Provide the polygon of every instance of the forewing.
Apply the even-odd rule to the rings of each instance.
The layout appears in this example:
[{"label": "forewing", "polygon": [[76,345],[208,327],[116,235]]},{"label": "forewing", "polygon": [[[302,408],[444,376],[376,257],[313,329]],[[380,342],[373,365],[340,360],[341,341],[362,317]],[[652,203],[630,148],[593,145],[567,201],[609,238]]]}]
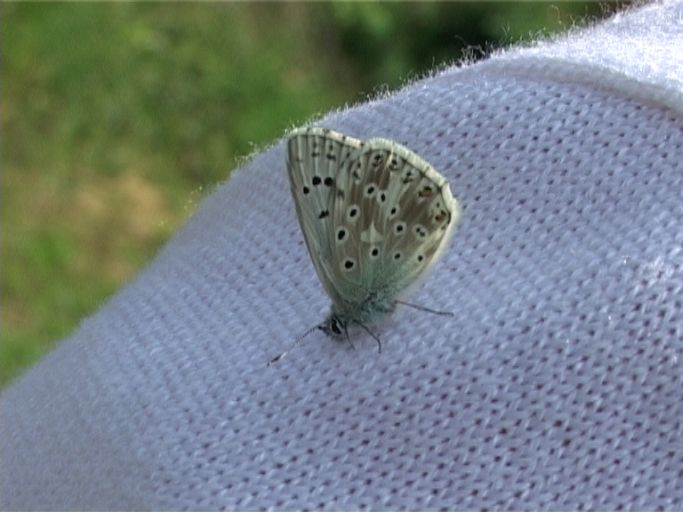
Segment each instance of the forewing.
[{"label": "forewing", "polygon": [[363,142],[325,128],[304,128],[291,133],[288,142],[287,165],[291,188],[298,217],[307,247],[318,276],[330,298],[337,303],[350,299],[348,295],[352,290],[344,286],[344,276],[340,275],[338,259],[334,240],[335,226],[335,211],[343,208],[346,192],[337,185],[341,181],[346,181],[345,176],[358,159]]}]

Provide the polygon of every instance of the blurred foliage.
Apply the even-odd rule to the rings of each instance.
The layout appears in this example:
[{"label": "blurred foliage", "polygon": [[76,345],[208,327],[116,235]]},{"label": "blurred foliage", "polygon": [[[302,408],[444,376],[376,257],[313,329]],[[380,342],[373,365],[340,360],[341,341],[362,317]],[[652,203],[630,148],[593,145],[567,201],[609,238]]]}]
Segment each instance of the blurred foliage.
[{"label": "blurred foliage", "polygon": [[396,5],[373,2],[338,2],[331,4],[332,16],[339,40],[341,52],[352,65],[364,89],[372,90],[380,83],[393,88],[407,79],[417,77],[439,65],[456,63],[464,56],[470,59],[482,58],[492,50],[520,42],[545,36],[573,27],[579,20],[583,23],[603,17],[616,8],[616,4],[607,5],[594,2],[563,2],[557,4],[542,2],[460,2],[444,3],[424,2]]},{"label": "blurred foliage", "polygon": [[69,332],[138,270],[193,211],[205,190],[224,179],[239,159],[280,136],[285,129],[345,103],[358,101],[384,86],[394,88],[442,63],[456,63],[465,51],[474,56],[515,41],[568,28],[575,18],[600,17],[605,14],[597,3],[502,3],[253,3],[106,3],[6,3],[2,5],[2,108],[0,113],[2,132],[2,328],[0,332],[0,386],[8,382]]}]

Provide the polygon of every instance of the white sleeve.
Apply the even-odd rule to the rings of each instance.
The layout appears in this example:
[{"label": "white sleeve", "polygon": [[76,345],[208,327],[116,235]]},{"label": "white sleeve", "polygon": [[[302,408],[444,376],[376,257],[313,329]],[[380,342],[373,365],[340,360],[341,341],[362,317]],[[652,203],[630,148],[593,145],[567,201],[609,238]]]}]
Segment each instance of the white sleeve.
[{"label": "white sleeve", "polygon": [[404,308],[377,329],[385,347],[379,356],[374,341],[362,331],[353,332],[356,351],[317,332],[279,364],[266,368],[266,362],[324,316],[329,303],[309,261],[290,197],[282,142],[256,156],[202,204],[198,212],[137,278],[0,396],[0,508],[5,509],[467,509],[683,509],[683,403],[681,399],[683,336],[683,2],[647,5],[556,40],[502,52],[480,63],[449,69],[380,99],[329,115],[318,123],[359,138],[378,136],[398,140],[428,160],[448,179],[463,208],[462,221],[442,259],[410,298],[414,303],[455,313],[450,319]]}]

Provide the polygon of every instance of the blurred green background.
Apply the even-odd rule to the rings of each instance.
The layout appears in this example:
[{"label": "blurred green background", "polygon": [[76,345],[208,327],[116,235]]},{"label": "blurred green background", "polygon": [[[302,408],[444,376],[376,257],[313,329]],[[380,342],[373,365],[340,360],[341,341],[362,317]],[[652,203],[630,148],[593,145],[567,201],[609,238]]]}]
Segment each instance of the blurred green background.
[{"label": "blurred green background", "polygon": [[206,191],[227,178],[244,156],[282,135],[285,129],[304,122],[313,115],[396,88],[438,66],[455,63],[463,57],[480,58],[493,49],[559,31],[606,16],[618,7],[591,2],[527,3],[479,3],[172,3],[51,4],[37,3],[4,3],[1,7],[1,160],[2,198],[0,386],[4,386],[72,330],[82,318],[92,313],[141,268],[194,210]]}]

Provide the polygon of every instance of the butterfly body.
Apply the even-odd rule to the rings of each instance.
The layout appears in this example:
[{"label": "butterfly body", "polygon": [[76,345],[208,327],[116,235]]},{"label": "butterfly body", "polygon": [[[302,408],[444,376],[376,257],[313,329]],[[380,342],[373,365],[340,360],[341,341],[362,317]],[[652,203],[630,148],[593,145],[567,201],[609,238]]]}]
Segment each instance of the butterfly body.
[{"label": "butterfly body", "polygon": [[317,274],[332,302],[330,313],[319,328],[331,335],[347,334],[347,328],[354,323],[365,328],[366,324],[374,323],[394,312],[400,299],[439,255],[459,218],[459,205],[452,195],[447,181],[427,162],[410,150],[392,140],[377,138],[363,141],[323,128],[305,128],[292,132],[287,143],[287,166],[293,198],[305,241]]},{"label": "butterfly body", "polygon": [[333,336],[340,336],[346,333],[348,326],[354,323],[361,325],[375,323],[392,314],[396,308],[396,304],[393,294],[381,291],[373,292],[367,294],[366,298],[358,302],[349,302],[341,304],[333,303],[330,312],[325,320],[319,327],[327,334]]}]

